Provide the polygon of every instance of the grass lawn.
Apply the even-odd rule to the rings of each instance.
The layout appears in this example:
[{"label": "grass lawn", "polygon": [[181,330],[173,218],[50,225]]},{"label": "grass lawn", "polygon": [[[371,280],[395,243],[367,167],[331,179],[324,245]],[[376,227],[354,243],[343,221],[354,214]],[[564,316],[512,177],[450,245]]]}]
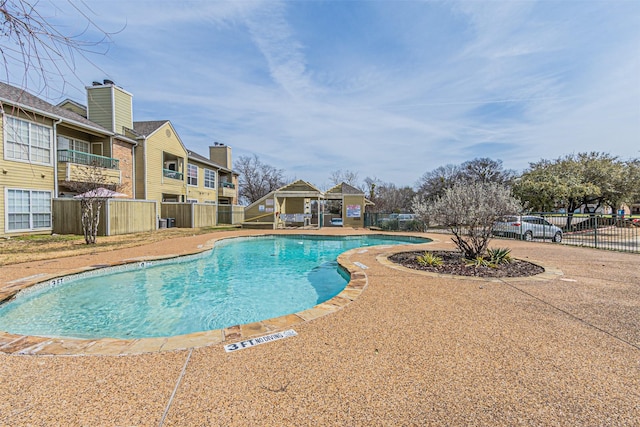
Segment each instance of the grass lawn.
[{"label": "grass lawn", "polygon": [[182,228],[173,228],[161,229],[150,232],[138,233],[114,236],[98,236],[96,244],[92,245],[85,244],[84,237],[75,235],[27,235],[8,238],[0,238],[0,265],[7,265],[19,263],[109,251],[116,249],[132,247],[174,238],[204,234],[220,231],[235,229],[238,227],[226,227]]}]

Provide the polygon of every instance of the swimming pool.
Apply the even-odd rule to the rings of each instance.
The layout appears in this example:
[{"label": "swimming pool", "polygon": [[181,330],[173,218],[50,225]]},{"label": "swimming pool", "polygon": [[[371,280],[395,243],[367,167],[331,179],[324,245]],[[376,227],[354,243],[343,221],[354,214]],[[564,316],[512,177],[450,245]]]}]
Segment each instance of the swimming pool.
[{"label": "swimming pool", "polygon": [[37,285],[20,292],[14,299],[0,306],[0,329],[11,333],[52,337],[133,339],[180,335],[258,321],[301,311],[332,298],[343,290],[349,280],[337,265],[336,257],[341,253],[355,247],[429,242],[429,239],[401,236],[366,235],[337,237],[296,235],[286,236],[271,236],[235,238],[218,241],[213,250],[201,254],[167,260],[137,263],[79,274]]}]

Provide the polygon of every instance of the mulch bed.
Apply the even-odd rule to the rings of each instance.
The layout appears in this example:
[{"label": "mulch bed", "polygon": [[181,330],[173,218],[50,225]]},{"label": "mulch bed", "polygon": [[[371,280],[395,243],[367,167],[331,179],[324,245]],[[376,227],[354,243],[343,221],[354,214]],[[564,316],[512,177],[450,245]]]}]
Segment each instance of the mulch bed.
[{"label": "mulch bed", "polygon": [[422,265],[416,261],[416,256],[424,254],[424,251],[415,251],[396,254],[388,258],[393,262],[408,268],[436,273],[475,277],[497,278],[502,277],[526,277],[536,275],[545,271],[543,267],[537,265],[523,260],[513,259],[511,263],[501,264],[495,268],[484,266],[467,266],[465,260],[460,252],[448,251],[429,251],[443,259],[443,265],[439,266],[434,266]]}]

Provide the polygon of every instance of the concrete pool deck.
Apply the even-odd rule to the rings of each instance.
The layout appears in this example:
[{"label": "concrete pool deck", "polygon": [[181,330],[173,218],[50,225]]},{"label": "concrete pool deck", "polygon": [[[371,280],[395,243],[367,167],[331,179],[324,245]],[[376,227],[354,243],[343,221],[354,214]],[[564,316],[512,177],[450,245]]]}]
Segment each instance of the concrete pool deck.
[{"label": "concrete pool deck", "polygon": [[[547,276],[523,279],[480,280],[420,274],[384,262],[388,247],[350,251],[342,260],[353,268],[361,293],[327,315],[273,325],[270,330],[295,329],[297,336],[230,353],[225,353],[221,339],[233,342],[252,335],[262,335],[269,331],[248,329],[215,341],[170,346],[135,355],[35,356],[24,350],[44,347],[43,341],[24,343],[25,338],[0,342],[0,425],[125,425],[130,426],[291,425],[636,425],[640,415],[640,255],[499,239],[491,246],[512,247],[514,256],[547,266]],[[17,286],[93,266],[113,265],[129,260],[181,255],[205,249],[212,238],[268,233],[245,230],[174,239],[167,242],[84,256],[3,266],[0,288]],[[423,234],[437,241],[421,247],[454,248],[447,235]],[[120,353],[124,343],[114,343],[110,352],[91,344],[79,353]],[[367,230],[323,229],[321,234],[363,234]]]}]

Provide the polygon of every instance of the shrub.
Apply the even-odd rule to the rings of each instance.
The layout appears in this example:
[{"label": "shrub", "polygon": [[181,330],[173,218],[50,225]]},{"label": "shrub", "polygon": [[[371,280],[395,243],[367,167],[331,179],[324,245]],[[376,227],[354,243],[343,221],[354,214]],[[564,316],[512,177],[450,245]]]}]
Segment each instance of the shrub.
[{"label": "shrub", "polygon": [[433,202],[428,202],[415,198],[413,204],[413,211],[428,225],[436,224],[447,227],[453,234],[452,241],[463,253],[465,258],[473,260],[484,255],[491,237],[493,225],[500,217],[522,211],[519,203],[511,194],[511,190],[502,184],[477,182],[473,183],[457,183],[452,187],[446,190],[442,196]]},{"label": "shrub", "polygon": [[380,228],[385,231],[398,231],[399,229],[399,221],[396,219],[391,220],[385,221],[380,224]]},{"label": "shrub", "polygon": [[405,222],[403,226],[403,230],[408,231],[420,232],[424,232],[425,230],[425,226],[423,222],[419,220],[415,219],[414,220],[410,220]]}]

